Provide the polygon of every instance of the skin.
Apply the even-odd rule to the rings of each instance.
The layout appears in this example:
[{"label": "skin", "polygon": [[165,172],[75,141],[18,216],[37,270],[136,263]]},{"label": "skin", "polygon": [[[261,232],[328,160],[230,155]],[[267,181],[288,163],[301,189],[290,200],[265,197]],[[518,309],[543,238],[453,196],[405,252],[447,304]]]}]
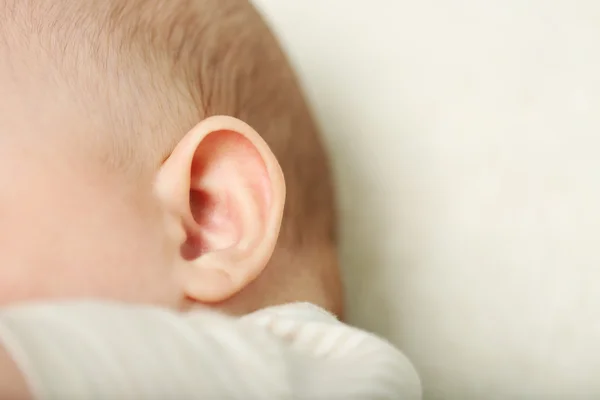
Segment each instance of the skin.
[{"label": "skin", "polygon": [[[71,98],[47,82],[44,74],[11,74],[0,58],[0,203],[0,307],[23,301],[60,299],[97,298],[158,305],[184,310],[200,305],[208,305],[229,313],[242,314],[264,306],[296,301],[309,301],[340,314],[339,296],[328,296],[328,292],[338,293],[337,259],[333,245],[305,247],[300,251],[279,248],[273,252],[279,232],[286,190],[280,166],[260,134],[242,122],[229,117],[211,117],[185,133],[162,164],[150,164],[132,180],[90,156],[103,136],[91,133],[86,118],[80,119]],[[324,279],[319,270],[331,271],[335,279]]]},{"label": "skin", "polygon": [[3,218],[0,245],[0,306],[28,300],[89,297],[155,304],[178,309],[187,309],[196,304],[217,303],[232,297],[258,276],[266,265],[275,246],[281,220],[285,195],[284,179],[277,161],[257,132],[239,120],[227,117],[213,117],[201,122],[186,135],[148,183],[133,187],[101,175],[92,168],[77,168],[69,156],[69,147],[47,142],[27,142],[29,136],[4,135],[0,153],[0,184],[11,189],[0,192],[0,210]]},{"label": "skin", "polygon": [[[241,314],[270,305],[294,301],[309,301],[342,315],[342,294],[336,250],[334,200],[327,160],[318,133],[289,63],[265,23],[246,0],[211,0],[151,2],[137,0],[97,2],[78,7],[72,2],[46,0],[39,2],[7,1],[9,11],[13,10],[0,29],[0,185],[0,280],[0,305],[36,299],[99,297],[188,308],[192,302],[205,303],[229,313]],[[171,239],[164,223],[170,201],[157,196],[156,183],[161,163],[189,128],[205,116],[219,113],[234,115],[256,128],[280,161],[290,185],[279,246],[264,271],[248,273],[259,279],[242,279],[235,290],[201,299],[183,289],[177,259],[182,248]],[[212,232],[204,218],[200,229],[183,228],[189,237],[183,249],[189,254],[189,243],[201,247],[203,260],[214,256],[215,245],[233,247],[238,221],[220,224],[224,231]],[[185,195],[190,213],[203,215],[201,203],[224,195],[194,191]],[[247,187],[247,168],[226,168],[228,188]],[[166,57],[159,65],[130,63],[143,48],[142,60],[154,53]],[[113,166],[129,166],[138,162],[127,182]],[[254,166],[274,162],[272,154],[249,158]],[[97,46],[90,49],[87,41],[70,41],[86,32]],[[243,211],[246,200],[228,205]],[[149,35],[120,36],[125,32],[145,32]],[[149,19],[140,18],[135,10],[144,10]],[[261,199],[253,193],[245,195],[250,200]],[[273,192],[282,191],[269,180]],[[217,215],[244,215],[221,211]]]},{"label": "skin", "polygon": [[5,350],[0,344],[0,397],[4,399],[21,400],[28,400],[32,398],[32,396],[27,386],[24,378],[17,367],[16,363],[11,359]]},{"label": "skin", "polygon": [[[144,197],[138,191],[112,191],[118,183],[100,179],[84,168],[77,169],[68,163],[69,157],[57,147],[52,152],[38,141],[39,146],[18,146],[19,140],[15,140],[12,152],[2,145],[1,183],[11,185],[11,191],[2,191],[1,203],[6,228],[0,246],[0,307],[24,301],[89,297],[155,304],[185,310],[204,304],[219,302],[234,296],[261,273],[274,249],[282,216],[285,193],[283,174],[268,146],[254,130],[239,120],[227,117],[213,117],[201,122],[184,137],[156,174]],[[22,375],[0,344],[0,398],[27,399],[31,396]]]},{"label": "skin", "polygon": [[263,271],[274,249],[280,227],[285,196],[285,185],[279,164],[259,134],[243,122],[227,117],[214,117],[200,122],[182,137],[162,164],[150,166],[133,179],[111,169],[103,161],[93,157],[91,149],[105,144],[104,136],[78,107],[77,98],[54,82],[55,76],[41,70],[40,64],[33,64],[26,53],[17,51],[0,58],[0,263],[0,307],[20,302],[40,300],[94,298],[158,305],[184,311],[197,305],[212,305],[234,297]]}]

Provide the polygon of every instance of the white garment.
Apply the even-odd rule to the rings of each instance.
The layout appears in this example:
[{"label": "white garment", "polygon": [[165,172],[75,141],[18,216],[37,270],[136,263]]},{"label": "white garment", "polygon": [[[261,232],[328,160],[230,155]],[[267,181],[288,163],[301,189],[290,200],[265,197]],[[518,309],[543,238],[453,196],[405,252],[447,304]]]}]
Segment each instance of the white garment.
[{"label": "white garment", "polygon": [[0,342],[14,359],[23,373],[36,400],[182,400],[205,399],[275,400],[284,399],[363,400],[384,399],[415,400],[421,398],[420,382],[414,369],[405,356],[386,341],[342,323],[325,311],[313,305],[301,303],[265,309],[241,318],[234,318],[207,310],[183,314],[159,308],[108,303],[75,303],[32,304],[0,310]]}]

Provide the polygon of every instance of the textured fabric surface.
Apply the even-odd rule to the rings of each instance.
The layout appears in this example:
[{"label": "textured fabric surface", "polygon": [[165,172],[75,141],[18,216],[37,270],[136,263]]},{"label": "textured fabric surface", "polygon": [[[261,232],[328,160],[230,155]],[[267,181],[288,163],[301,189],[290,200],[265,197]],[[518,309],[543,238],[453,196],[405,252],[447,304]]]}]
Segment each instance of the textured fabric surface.
[{"label": "textured fabric surface", "polygon": [[411,400],[421,400],[420,382],[414,369],[405,356],[386,341],[342,323],[318,307],[301,303],[263,310],[239,320],[205,310],[182,314],[151,307],[86,302],[82,303],[36,304],[0,310],[0,341],[19,366],[36,400],[103,400],[223,399],[256,400],[286,399]]}]

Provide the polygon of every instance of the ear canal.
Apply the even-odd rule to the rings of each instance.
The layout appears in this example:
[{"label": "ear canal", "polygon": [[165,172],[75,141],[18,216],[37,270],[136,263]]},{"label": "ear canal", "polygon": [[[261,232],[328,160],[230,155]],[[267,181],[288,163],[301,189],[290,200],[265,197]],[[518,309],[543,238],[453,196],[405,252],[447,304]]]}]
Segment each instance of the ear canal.
[{"label": "ear canal", "polygon": [[197,250],[199,256],[206,251],[212,252],[234,248],[243,242],[250,243],[260,240],[267,228],[267,215],[272,202],[271,188],[264,162],[256,149],[240,134],[228,131],[218,131],[210,134],[202,141],[195,154],[190,173],[190,193],[189,203],[193,224],[190,230],[192,242],[199,246]]}]

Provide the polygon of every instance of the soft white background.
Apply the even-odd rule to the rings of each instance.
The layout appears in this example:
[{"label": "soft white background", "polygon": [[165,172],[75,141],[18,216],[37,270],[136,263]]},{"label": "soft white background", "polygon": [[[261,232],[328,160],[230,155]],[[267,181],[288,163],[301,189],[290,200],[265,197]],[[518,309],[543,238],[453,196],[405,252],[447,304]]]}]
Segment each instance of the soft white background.
[{"label": "soft white background", "polygon": [[600,399],[600,2],[595,0],[255,0],[274,25],[302,77],[330,147],[338,180],[343,221],[343,256],[346,269],[351,321],[390,338],[410,356],[422,376],[426,400],[563,400]]}]

